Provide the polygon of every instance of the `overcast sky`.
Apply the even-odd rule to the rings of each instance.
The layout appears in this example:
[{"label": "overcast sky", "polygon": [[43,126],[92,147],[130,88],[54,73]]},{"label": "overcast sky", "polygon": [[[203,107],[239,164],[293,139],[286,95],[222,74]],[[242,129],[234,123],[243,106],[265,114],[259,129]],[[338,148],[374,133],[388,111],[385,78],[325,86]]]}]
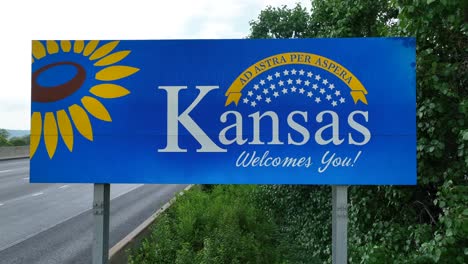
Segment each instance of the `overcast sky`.
[{"label": "overcast sky", "polygon": [[249,21],[257,18],[261,10],[269,5],[274,6],[286,5],[292,8],[298,1],[309,10],[310,6],[310,0],[188,0],[183,1],[169,0],[161,1],[153,0],[147,1],[131,0],[84,0],[74,1],[52,0],[42,0],[38,1],[0,1],[0,92],[0,128],[17,129],[30,129],[30,113],[31,39],[175,39],[188,38],[193,39],[202,38],[206,39],[245,38],[249,32]]}]

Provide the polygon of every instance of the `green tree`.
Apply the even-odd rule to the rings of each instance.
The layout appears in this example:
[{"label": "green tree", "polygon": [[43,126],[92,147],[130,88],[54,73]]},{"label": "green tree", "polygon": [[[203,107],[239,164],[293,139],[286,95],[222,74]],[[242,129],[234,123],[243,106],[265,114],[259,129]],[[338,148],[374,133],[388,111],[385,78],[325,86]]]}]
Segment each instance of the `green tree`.
[{"label": "green tree", "polygon": [[6,129],[0,129],[0,146],[8,146],[12,145],[8,142],[9,133]]},{"label": "green tree", "polygon": [[25,136],[19,137],[13,137],[9,140],[9,144],[13,146],[22,146],[29,145],[29,135]]},{"label": "green tree", "polygon": [[260,12],[258,19],[250,22],[251,28],[250,38],[300,38],[323,37],[360,37],[381,36],[383,32],[389,31],[396,23],[395,19],[398,12],[396,8],[390,5],[388,1],[380,0],[365,0],[353,1],[331,0],[316,0],[312,2],[312,9],[310,13],[298,3],[294,8],[280,7],[268,7]]},{"label": "green tree", "polygon": [[[269,7],[262,11],[257,20],[251,22],[251,38],[333,37],[404,36],[414,36],[417,40],[417,128],[418,187],[351,187],[350,192],[350,263],[467,263],[468,225],[468,193],[466,182],[468,162],[467,95],[467,37],[466,8],[461,1],[407,0],[358,0],[350,1],[328,0],[313,0],[311,14],[299,5],[290,9]],[[280,224],[285,240],[296,263],[307,263],[307,256],[316,256],[325,261],[330,261],[329,220],[322,212],[330,212],[330,189],[321,187],[293,186],[262,186],[258,196],[263,206]]]},{"label": "green tree", "polygon": [[309,15],[305,8],[304,8],[298,3],[294,8],[290,9],[285,6],[279,7],[268,7],[260,13],[258,20],[250,21],[251,29],[250,38],[287,38],[312,37],[313,33],[310,31],[311,27],[309,25]]},{"label": "green tree", "polygon": [[8,131],[5,129],[1,129],[0,127],[0,137],[7,139],[8,139],[10,135]]},{"label": "green tree", "polygon": [[415,35],[417,39],[417,88],[418,150],[418,162],[419,182],[428,194],[425,206],[437,220],[436,229],[433,235],[433,239],[421,245],[421,252],[430,257],[433,261],[443,263],[468,263],[468,238],[468,189],[466,185],[468,162],[468,131],[467,127],[468,117],[468,99],[467,78],[468,74],[467,49],[468,38],[467,9],[466,1],[431,0],[423,1],[406,1],[400,0],[395,3],[399,8],[400,28],[402,35]]},{"label": "green tree", "polygon": [[312,2],[312,6],[310,22],[310,26],[315,29],[315,37],[365,37],[382,36],[395,25],[395,19],[398,13],[397,8],[389,4],[388,0],[356,0],[352,1],[332,0],[317,0]]}]

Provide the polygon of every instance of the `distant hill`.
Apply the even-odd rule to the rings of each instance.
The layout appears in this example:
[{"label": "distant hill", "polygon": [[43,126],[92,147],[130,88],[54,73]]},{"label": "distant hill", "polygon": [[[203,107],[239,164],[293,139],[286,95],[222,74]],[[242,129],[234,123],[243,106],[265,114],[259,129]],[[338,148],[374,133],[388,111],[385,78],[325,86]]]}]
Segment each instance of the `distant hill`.
[{"label": "distant hill", "polygon": [[6,129],[10,135],[9,139],[10,138],[15,137],[20,137],[31,134],[29,130],[12,130]]}]

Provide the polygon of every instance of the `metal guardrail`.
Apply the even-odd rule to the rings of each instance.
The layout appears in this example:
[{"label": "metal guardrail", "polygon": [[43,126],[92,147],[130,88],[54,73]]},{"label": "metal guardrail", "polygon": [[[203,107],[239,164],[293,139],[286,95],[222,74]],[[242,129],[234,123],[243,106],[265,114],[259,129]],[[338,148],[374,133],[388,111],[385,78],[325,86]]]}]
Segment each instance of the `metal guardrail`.
[{"label": "metal guardrail", "polygon": [[20,158],[29,158],[30,145],[27,146],[18,146],[0,147],[0,160],[4,160]]}]

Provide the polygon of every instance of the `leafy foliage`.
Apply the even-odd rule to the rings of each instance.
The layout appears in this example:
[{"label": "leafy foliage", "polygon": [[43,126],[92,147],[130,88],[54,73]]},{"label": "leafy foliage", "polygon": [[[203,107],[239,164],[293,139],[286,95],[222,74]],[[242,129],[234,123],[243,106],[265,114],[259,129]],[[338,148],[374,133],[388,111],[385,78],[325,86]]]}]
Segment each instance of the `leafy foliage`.
[{"label": "leafy foliage", "polygon": [[[350,187],[349,231],[350,263],[468,263],[468,205],[468,191],[466,186],[468,161],[467,148],[468,135],[467,128],[467,45],[466,6],[462,7],[461,1],[384,1],[359,0],[355,1],[314,0],[311,15],[301,12],[302,18],[294,17],[289,23],[287,19],[302,10],[299,5],[292,9],[270,7],[261,12],[258,20],[251,22],[252,29],[251,38],[311,37],[346,37],[401,35],[417,37],[417,101],[418,141],[417,151],[418,165],[418,187],[392,187]],[[330,189],[322,187],[290,186],[262,186],[260,197],[267,202],[262,204],[277,220],[284,237],[289,243],[299,261],[305,263],[305,256],[313,255],[330,263],[329,234],[330,220],[321,214],[330,212]],[[277,32],[276,23],[294,31]],[[305,240],[299,234],[304,234]]]},{"label": "leafy foliage", "polygon": [[250,24],[252,29],[249,38],[285,38],[304,37],[308,37],[312,34],[309,31],[310,28],[309,23],[309,18],[306,9],[297,4],[295,8],[289,10],[286,6],[278,7],[268,7],[261,12],[257,21],[251,21]]},{"label": "leafy foliage", "polygon": [[28,135],[23,136],[19,137],[13,137],[9,139],[10,135],[10,133],[5,129],[0,129],[0,147],[3,146],[22,146],[29,145],[30,141],[30,136]]},{"label": "leafy foliage", "polygon": [[9,134],[7,130],[3,129],[0,129],[0,147],[3,146],[11,146],[11,145],[8,141]]},{"label": "leafy foliage", "polygon": [[30,143],[30,136],[28,135],[20,137],[13,137],[9,140],[9,144],[13,146],[22,146],[29,145]]},{"label": "leafy foliage", "polygon": [[383,31],[387,31],[396,23],[393,19],[397,13],[397,9],[389,5],[387,1],[362,0],[356,1],[328,0],[312,1],[312,11],[310,15],[299,3],[293,8],[289,10],[286,6],[278,7],[268,7],[260,13],[258,19],[250,22],[251,28],[250,38],[296,38],[327,37],[348,37],[365,36],[363,37],[377,36]]},{"label": "leafy foliage", "polygon": [[280,256],[278,246],[277,228],[255,205],[252,200],[253,186],[236,186],[216,185],[208,192],[204,192],[199,189],[193,190],[184,195],[177,198],[177,202],[156,224],[149,239],[143,242],[142,247],[138,249],[130,256],[129,263],[141,264],[150,263],[246,263],[276,263]]},{"label": "leafy foliage", "polygon": [[275,222],[279,226],[281,239],[281,247],[285,249],[283,256],[286,263],[322,263],[322,260],[327,259],[331,254],[331,191],[330,187],[324,186],[319,186],[313,187],[309,186],[279,185],[261,185],[255,191],[256,201]]}]

